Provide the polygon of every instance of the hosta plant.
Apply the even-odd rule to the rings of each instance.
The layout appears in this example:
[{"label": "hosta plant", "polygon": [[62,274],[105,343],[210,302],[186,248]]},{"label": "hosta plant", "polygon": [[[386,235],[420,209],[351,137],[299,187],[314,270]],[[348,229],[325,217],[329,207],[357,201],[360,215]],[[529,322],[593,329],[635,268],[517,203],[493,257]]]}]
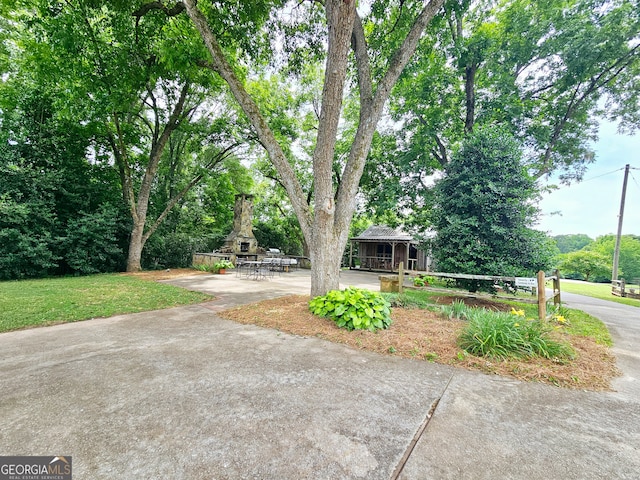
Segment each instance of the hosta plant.
[{"label": "hosta plant", "polygon": [[374,331],[388,328],[391,323],[390,310],[390,305],[379,293],[353,287],[349,287],[344,290],[333,290],[322,296],[316,297],[309,302],[310,309],[313,314],[332,319],[339,327],[351,330],[357,329]]},{"label": "hosta plant", "polygon": [[220,270],[231,269],[235,268],[234,264],[229,260],[225,259],[221,259],[214,264],[214,269],[218,271]]}]

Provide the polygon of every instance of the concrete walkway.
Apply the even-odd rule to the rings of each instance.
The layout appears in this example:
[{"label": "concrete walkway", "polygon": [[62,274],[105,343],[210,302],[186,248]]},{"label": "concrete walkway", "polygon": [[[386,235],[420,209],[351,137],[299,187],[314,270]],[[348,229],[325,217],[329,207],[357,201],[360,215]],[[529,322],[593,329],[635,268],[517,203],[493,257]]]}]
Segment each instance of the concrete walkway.
[{"label": "concrete walkway", "polygon": [[[566,479],[637,478],[640,471],[640,397],[637,393],[637,336],[625,343],[634,324],[625,320],[640,310],[602,312],[604,321],[611,324],[625,376],[616,383],[617,392],[603,393],[572,391],[480,374],[424,362],[362,352],[314,338],[299,337],[219,319],[214,312],[225,307],[289,293],[308,293],[308,273],[301,270],[261,283],[233,275],[180,278],[170,282],[217,295],[218,299],[206,304],[0,334],[0,455],[73,455],[74,479],[351,479],[490,479]],[[377,275],[347,271],[342,277],[343,285],[377,286]]]}]

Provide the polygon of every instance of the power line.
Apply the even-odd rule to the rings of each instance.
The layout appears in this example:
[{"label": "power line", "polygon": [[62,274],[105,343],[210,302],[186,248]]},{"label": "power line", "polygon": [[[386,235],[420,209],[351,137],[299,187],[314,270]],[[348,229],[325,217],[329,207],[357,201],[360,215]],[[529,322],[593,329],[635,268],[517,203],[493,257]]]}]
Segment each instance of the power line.
[{"label": "power line", "polygon": [[[576,184],[580,184],[588,182],[617,172],[625,170],[626,167],[622,167],[615,170],[608,172],[586,179],[581,180],[578,182]],[[569,185],[564,185],[558,186],[556,185],[554,190],[559,190],[569,188],[575,185],[574,183]],[[630,167],[631,170],[640,170],[640,168],[636,167]]]},{"label": "power line", "polygon": [[[640,191],[640,183],[639,185],[638,181],[633,174],[633,173],[630,172],[630,174],[634,182]],[[639,168],[633,168],[631,169],[640,170]]]},{"label": "power line", "polygon": [[603,177],[604,176],[609,175],[616,172],[621,171],[625,169],[625,167],[621,167],[621,168],[593,177],[588,178],[581,181],[578,183],[585,183],[592,180]]}]

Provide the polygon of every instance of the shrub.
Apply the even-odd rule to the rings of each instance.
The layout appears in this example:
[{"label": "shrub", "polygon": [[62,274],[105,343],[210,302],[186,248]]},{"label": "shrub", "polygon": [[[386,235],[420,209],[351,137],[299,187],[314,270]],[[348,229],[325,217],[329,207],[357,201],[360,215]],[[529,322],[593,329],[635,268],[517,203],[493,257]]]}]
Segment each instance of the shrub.
[{"label": "shrub", "polygon": [[424,287],[434,283],[435,282],[435,278],[431,276],[423,275],[419,275],[414,278],[413,282],[414,286],[420,287]]},{"label": "shrub", "polygon": [[144,269],[156,269],[190,267],[191,266],[193,254],[197,252],[209,252],[215,249],[220,243],[220,238],[217,234],[194,236],[187,233],[173,233],[161,234],[161,232],[157,232],[149,238],[143,250],[142,261]]},{"label": "shrub", "polygon": [[0,280],[7,280],[46,276],[51,270],[57,267],[59,259],[53,251],[51,236],[46,232],[40,235],[26,233],[14,228],[0,228]]},{"label": "shrub", "polygon": [[74,273],[83,275],[117,271],[125,265],[126,257],[122,249],[118,244],[118,236],[119,222],[117,209],[105,205],[98,212],[90,213],[80,212],[77,218],[68,220],[66,235],[60,239],[60,247],[63,254],[63,259]]},{"label": "shrub", "polygon": [[313,314],[332,319],[340,327],[349,330],[357,329],[374,331],[378,329],[387,329],[391,323],[390,312],[390,305],[379,293],[353,287],[349,287],[343,291],[334,289],[323,296],[316,297],[309,302],[310,309]]},{"label": "shrub", "polygon": [[551,328],[543,322],[524,318],[517,310],[515,314],[510,314],[482,309],[474,309],[473,313],[468,313],[469,323],[458,339],[459,346],[467,352],[474,355],[504,359],[510,357],[540,356],[546,358],[574,358],[574,353],[570,346],[555,340],[550,337]]}]

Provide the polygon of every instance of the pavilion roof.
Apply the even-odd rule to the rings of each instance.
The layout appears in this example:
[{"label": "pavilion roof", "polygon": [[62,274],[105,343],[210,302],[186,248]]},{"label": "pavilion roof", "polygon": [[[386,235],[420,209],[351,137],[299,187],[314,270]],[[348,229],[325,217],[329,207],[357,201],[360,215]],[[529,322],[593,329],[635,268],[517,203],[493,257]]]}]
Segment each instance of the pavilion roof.
[{"label": "pavilion roof", "polygon": [[413,242],[414,240],[413,236],[399,229],[394,229],[390,227],[382,225],[373,225],[356,237],[351,238],[352,241],[376,242],[383,241],[390,241]]}]

